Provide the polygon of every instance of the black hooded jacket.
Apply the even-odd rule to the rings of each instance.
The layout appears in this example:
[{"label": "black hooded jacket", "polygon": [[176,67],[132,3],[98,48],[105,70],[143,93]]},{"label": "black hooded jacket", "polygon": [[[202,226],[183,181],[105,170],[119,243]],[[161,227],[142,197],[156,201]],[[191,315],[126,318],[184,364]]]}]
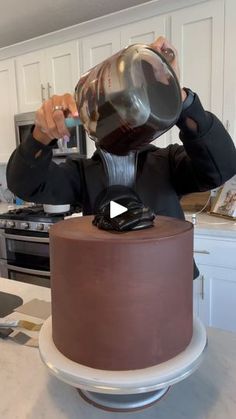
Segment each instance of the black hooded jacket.
[{"label": "black hooded jacket", "polygon": [[[213,114],[204,110],[196,93],[193,102],[187,109],[183,110],[177,123],[180,130],[179,135],[183,145],[172,144],[165,148],[158,148],[152,145],[146,146],[138,152],[136,184],[135,188],[137,193],[145,205],[153,210],[157,214],[184,219],[184,215],[179,201],[182,196],[189,193],[205,191],[218,187],[236,174],[236,152],[234,143],[222,124]],[[93,214],[95,202],[98,196],[107,186],[107,180],[102,160],[98,151],[90,159],[69,159],[64,163],[58,165],[52,161],[52,149],[50,145],[45,146],[29,135],[29,138],[16,149],[11,156],[7,168],[7,180],[9,189],[17,196],[29,202],[55,204],[69,203],[82,206],[84,215]],[[189,119],[195,121],[198,129],[189,129]]]}]

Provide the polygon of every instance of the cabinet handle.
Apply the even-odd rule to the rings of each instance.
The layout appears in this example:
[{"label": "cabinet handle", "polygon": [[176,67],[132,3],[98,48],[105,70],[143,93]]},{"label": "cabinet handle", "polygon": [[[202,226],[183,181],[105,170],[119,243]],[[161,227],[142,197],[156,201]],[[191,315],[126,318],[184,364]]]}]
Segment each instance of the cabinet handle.
[{"label": "cabinet handle", "polygon": [[204,300],[205,292],[204,286],[205,282],[205,280],[204,275],[201,275],[201,296],[202,300]]},{"label": "cabinet handle", "polygon": [[45,97],[44,94],[45,88],[43,84],[41,84],[41,98],[43,103],[45,101]]},{"label": "cabinet handle", "polygon": [[210,254],[210,252],[206,250],[194,250],[194,253],[203,254]]},{"label": "cabinet handle", "polygon": [[51,97],[51,90],[52,86],[48,81],[47,86],[48,99],[49,98]]}]

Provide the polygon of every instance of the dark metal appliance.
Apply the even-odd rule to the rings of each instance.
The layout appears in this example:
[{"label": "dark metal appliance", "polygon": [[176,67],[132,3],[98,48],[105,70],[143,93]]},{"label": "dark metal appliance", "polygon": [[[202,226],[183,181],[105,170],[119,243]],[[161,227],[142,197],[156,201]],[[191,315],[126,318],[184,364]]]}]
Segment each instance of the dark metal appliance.
[{"label": "dark metal appliance", "polygon": [[48,214],[43,211],[43,205],[32,205],[32,206],[15,209],[10,210],[4,214],[0,214],[0,275],[3,277],[46,287],[50,287],[50,272],[49,249],[49,232],[50,226],[75,212],[80,212],[80,208],[72,208],[69,213],[57,214]]},{"label": "dark metal appliance", "polygon": [[[54,140],[53,149],[53,157],[64,157],[73,155],[86,156],[86,135],[84,127],[81,125],[70,128],[70,132],[71,134],[70,139],[65,147],[60,141]],[[15,122],[16,144],[18,145],[26,139],[31,131],[34,124],[35,112],[27,112],[27,113],[16,114],[14,118]]]}]

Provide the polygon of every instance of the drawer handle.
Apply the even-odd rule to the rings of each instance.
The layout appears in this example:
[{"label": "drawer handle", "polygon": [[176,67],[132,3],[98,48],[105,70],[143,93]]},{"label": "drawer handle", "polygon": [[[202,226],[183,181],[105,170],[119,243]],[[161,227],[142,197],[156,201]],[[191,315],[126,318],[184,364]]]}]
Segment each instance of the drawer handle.
[{"label": "drawer handle", "polygon": [[210,252],[206,250],[194,250],[194,253],[203,254],[210,254]]},{"label": "drawer handle", "polygon": [[205,290],[204,287],[205,289],[204,285],[205,281],[204,275],[201,275],[201,297],[203,301],[204,299],[205,294]]},{"label": "drawer handle", "polygon": [[43,103],[45,100],[44,92],[46,88],[45,88],[43,84],[41,84],[41,99]]}]

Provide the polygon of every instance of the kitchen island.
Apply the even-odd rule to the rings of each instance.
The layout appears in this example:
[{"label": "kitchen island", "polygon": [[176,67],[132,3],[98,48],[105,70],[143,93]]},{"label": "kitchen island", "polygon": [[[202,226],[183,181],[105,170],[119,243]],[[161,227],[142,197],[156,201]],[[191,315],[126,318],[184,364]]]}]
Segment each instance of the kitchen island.
[{"label": "kitchen island", "polygon": [[[236,361],[235,357],[236,349],[236,334],[217,329],[209,328],[208,333],[209,344],[205,357],[199,369],[188,378],[172,387],[165,397],[151,407],[138,412],[128,413],[109,413],[98,409],[86,403],[79,395],[76,389],[60,381],[49,373],[47,369],[41,361],[38,348],[29,347],[18,344],[8,339],[0,340],[0,392],[1,396],[0,413],[0,418],[5,419],[98,419],[118,418],[133,419],[213,419],[234,419],[236,415]],[[20,295],[25,303],[36,297],[50,302],[50,290],[45,288],[0,278],[0,291]]]}]

